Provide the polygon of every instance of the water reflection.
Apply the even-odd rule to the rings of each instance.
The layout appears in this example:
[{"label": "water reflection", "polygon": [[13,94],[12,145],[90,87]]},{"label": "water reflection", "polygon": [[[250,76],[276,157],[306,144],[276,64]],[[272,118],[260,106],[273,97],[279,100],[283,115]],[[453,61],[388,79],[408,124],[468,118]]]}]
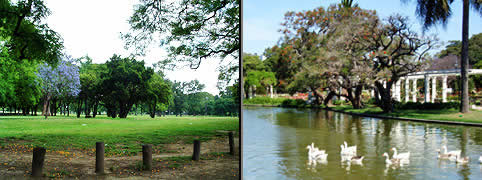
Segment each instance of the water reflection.
[{"label": "water reflection", "polygon": [[[247,179],[331,179],[338,177],[354,179],[482,179],[482,167],[478,161],[482,148],[482,128],[420,123],[394,120],[381,120],[374,118],[365,118],[338,113],[330,111],[302,109],[264,108],[244,108],[243,113],[243,176]],[[437,159],[437,149],[441,149],[444,144],[451,150],[460,149],[462,157],[469,156],[471,160],[467,165],[461,165],[451,161]],[[357,154],[365,157],[359,165],[349,161],[342,161],[340,145],[345,141],[350,145],[357,145]],[[385,166],[385,158],[381,155],[388,151],[391,157],[393,153],[389,151],[393,147],[397,148],[398,152],[411,152],[409,164],[403,163]],[[309,160],[306,146],[313,142],[321,149],[325,149],[328,156],[326,161]]]}]

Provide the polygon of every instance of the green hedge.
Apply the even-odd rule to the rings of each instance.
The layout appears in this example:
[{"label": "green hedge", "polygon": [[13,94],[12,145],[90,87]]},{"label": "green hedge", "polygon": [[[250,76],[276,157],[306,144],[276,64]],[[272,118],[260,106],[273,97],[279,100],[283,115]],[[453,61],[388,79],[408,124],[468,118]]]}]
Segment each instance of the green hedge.
[{"label": "green hedge", "polygon": [[261,96],[262,97],[256,97],[249,99],[244,99],[243,102],[245,104],[254,104],[271,105],[281,105],[283,101],[288,100],[287,98],[273,98]]},{"label": "green hedge", "polygon": [[307,105],[306,101],[302,99],[286,99],[282,102],[281,106],[284,107],[306,107]]},{"label": "green hedge", "polygon": [[420,110],[431,110],[450,109],[457,109],[460,107],[460,103],[458,102],[452,102],[442,103],[438,102],[434,103],[430,103],[412,102],[409,102],[405,103],[398,103],[394,104],[394,108],[396,109],[405,110],[411,109]]}]

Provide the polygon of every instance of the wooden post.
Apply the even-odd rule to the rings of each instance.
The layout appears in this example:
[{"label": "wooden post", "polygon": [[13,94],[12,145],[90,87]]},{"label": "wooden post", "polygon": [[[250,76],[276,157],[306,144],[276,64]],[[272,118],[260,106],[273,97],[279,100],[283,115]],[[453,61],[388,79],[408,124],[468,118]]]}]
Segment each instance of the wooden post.
[{"label": "wooden post", "polygon": [[103,142],[96,142],[96,163],[95,172],[98,174],[104,174],[104,159],[105,147]]},{"label": "wooden post", "polygon": [[234,136],[233,132],[229,132],[229,144],[230,154],[233,155],[234,155]]},{"label": "wooden post", "polygon": [[146,145],[142,145],[142,149],[143,159],[144,170],[151,170],[152,168],[152,145],[148,144]]},{"label": "wooden post", "polygon": [[199,160],[200,156],[200,141],[198,140],[194,140],[194,148],[193,153],[192,160],[197,160],[195,161]]},{"label": "wooden post", "polygon": [[44,162],[46,150],[42,147],[37,147],[33,149],[32,169],[32,176],[37,177],[41,177],[42,175],[43,164]]}]

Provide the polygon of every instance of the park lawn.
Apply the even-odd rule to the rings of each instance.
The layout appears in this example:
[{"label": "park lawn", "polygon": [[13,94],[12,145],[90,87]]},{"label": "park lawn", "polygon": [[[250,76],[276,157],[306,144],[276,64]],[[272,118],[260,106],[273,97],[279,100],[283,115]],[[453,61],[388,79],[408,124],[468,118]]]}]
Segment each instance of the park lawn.
[{"label": "park lawn", "polygon": [[373,105],[369,105],[362,109],[353,109],[351,105],[341,105],[339,106],[334,106],[330,108],[347,112],[356,113],[373,114],[385,116],[400,117],[422,119],[435,120],[452,121],[465,122],[478,123],[482,123],[482,111],[478,110],[472,110],[468,113],[464,114],[460,113],[457,109],[452,109],[430,110],[415,110],[411,109],[407,110],[397,110],[391,113],[383,113],[381,109]]},{"label": "park lawn", "polygon": [[159,145],[178,142],[191,143],[195,139],[206,141],[217,135],[221,135],[222,131],[235,131],[239,136],[239,119],[235,117],[188,116],[178,117],[174,116],[158,117],[153,119],[146,115],[142,116],[136,116],[130,115],[124,119],[101,116],[94,118],[77,118],[73,116],[68,117],[64,116],[52,116],[47,119],[41,116],[0,116],[0,148],[25,148],[30,149],[36,146],[40,146],[44,147],[48,150],[59,150],[63,151],[76,150],[84,150],[95,153],[95,142],[101,141],[105,143],[106,156],[117,155],[136,155],[141,149],[141,144],[148,144]]}]

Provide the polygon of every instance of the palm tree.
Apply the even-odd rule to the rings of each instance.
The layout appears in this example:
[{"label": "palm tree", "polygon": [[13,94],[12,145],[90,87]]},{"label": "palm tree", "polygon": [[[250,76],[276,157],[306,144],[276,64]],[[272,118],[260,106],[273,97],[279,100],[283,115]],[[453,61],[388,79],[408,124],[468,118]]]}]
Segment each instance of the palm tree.
[{"label": "palm tree", "polygon": [[[469,4],[471,4],[474,10],[482,15],[482,0],[463,0],[463,13],[462,36],[461,65],[461,105],[460,112],[465,113],[469,112],[469,105],[468,82],[468,75],[467,71],[468,67],[468,47],[469,13]],[[445,29],[447,21],[451,14],[451,5],[454,0],[417,0],[417,6],[416,13],[419,18],[423,21],[423,31],[424,31],[436,24],[442,24]],[[411,0],[402,0],[402,2],[406,2]]]},{"label": "palm tree", "polygon": [[341,0],[341,5],[346,8],[357,7],[358,7],[358,5],[356,2],[353,6],[353,0]]}]

